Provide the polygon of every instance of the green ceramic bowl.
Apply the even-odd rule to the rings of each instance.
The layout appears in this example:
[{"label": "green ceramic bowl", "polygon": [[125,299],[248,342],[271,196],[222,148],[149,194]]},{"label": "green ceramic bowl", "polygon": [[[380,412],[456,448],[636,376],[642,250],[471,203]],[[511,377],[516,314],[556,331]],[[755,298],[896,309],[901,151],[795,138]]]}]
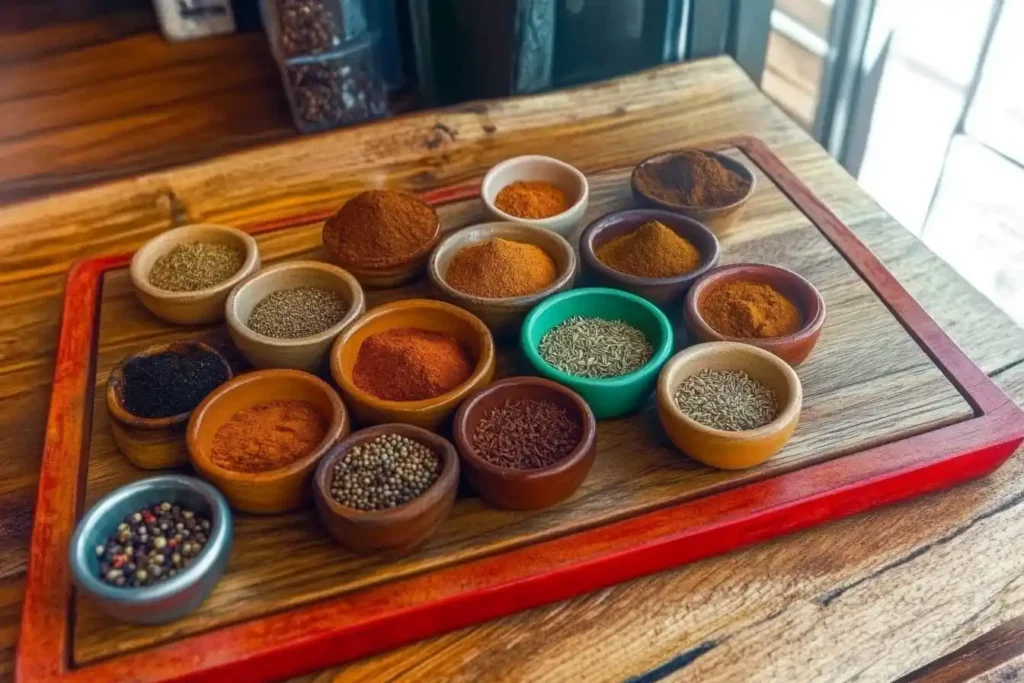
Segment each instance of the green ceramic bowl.
[{"label": "green ceramic bowl", "polygon": [[[673,351],[673,333],[668,319],[655,305],[640,297],[620,290],[604,288],[581,288],[550,297],[535,307],[529,314],[523,324],[520,343],[526,359],[536,373],[569,387],[585,399],[598,419],[609,418],[633,411],[651,393],[659,371]],[[632,373],[609,379],[588,379],[567,374],[551,366],[540,357],[538,350],[540,341],[545,333],[568,318],[576,315],[623,321],[643,331],[654,348],[654,354],[647,364]]]}]

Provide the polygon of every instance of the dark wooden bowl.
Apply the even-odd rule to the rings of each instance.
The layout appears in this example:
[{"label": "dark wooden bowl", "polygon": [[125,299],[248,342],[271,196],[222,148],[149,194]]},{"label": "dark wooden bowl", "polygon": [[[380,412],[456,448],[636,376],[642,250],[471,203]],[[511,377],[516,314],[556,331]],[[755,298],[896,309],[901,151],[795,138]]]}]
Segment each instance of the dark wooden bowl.
[{"label": "dark wooden bowl", "polygon": [[[571,496],[584,481],[593,463],[596,453],[596,420],[587,403],[575,392],[555,382],[535,377],[512,377],[494,383],[466,400],[459,409],[454,420],[453,433],[468,481],[485,501],[498,507],[521,510],[536,510],[552,506]],[[577,447],[561,460],[548,467],[530,470],[522,470],[499,467],[481,457],[472,444],[472,436],[477,423],[486,413],[510,399],[550,400],[565,408],[581,425],[581,439]]]},{"label": "dark wooden bowl", "polygon": [[[396,555],[406,553],[423,543],[448,516],[455,498],[459,479],[459,459],[453,445],[445,439],[422,428],[406,424],[393,423],[367,428],[354,433],[336,445],[321,461],[313,479],[314,497],[317,511],[326,528],[339,542],[358,553]],[[442,469],[437,479],[424,493],[406,504],[387,510],[363,511],[340,505],[330,494],[334,466],[338,459],[355,446],[368,442],[383,434],[397,434],[417,441],[430,448],[442,458]]]},{"label": "dark wooden bowl", "polygon": [[[605,285],[629,291],[658,305],[664,305],[683,297],[694,281],[718,264],[720,253],[719,242],[710,229],[695,220],[681,214],[655,209],[630,209],[607,214],[597,219],[586,228],[580,238],[580,251],[585,271],[591,279]],[[604,264],[596,255],[597,250],[611,240],[635,230],[647,221],[659,221],[693,244],[701,253],[701,261],[698,268],[682,275],[662,278],[644,278],[620,272]]]},{"label": "dark wooden bowl", "polygon": [[[819,291],[808,281],[797,273],[780,267],[762,264],[736,264],[712,270],[693,284],[687,296],[685,304],[685,319],[688,330],[696,342],[727,341],[747,343],[769,351],[795,367],[808,357],[818,340],[826,315],[825,303]],[[768,284],[773,287],[796,305],[803,316],[804,325],[798,332],[789,335],[769,338],[742,338],[723,335],[711,328],[701,316],[700,309],[703,299],[715,286],[739,280]]]}]

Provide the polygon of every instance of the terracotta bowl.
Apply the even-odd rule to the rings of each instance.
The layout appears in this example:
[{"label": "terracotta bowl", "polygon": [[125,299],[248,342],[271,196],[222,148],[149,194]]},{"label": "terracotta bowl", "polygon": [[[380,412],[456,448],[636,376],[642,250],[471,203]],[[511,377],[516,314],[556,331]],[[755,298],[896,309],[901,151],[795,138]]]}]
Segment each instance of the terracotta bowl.
[{"label": "terracotta bowl", "polygon": [[[566,237],[570,236],[583,218],[589,201],[589,186],[586,176],[579,170],[567,163],[551,157],[540,155],[524,155],[505,160],[491,168],[484,177],[481,186],[481,197],[487,209],[499,221],[520,223],[556,232]],[[561,188],[572,202],[567,210],[557,215],[542,219],[531,219],[516,217],[497,208],[495,200],[499,192],[508,185],[517,181],[547,181]]]},{"label": "terracotta bowl", "polygon": [[[143,305],[159,318],[178,324],[201,324],[223,320],[225,302],[233,287],[260,267],[260,257],[256,241],[247,233],[230,227],[207,224],[196,224],[169,230],[151,239],[135,252],[130,265],[129,273],[137,294]],[[150,271],[157,260],[178,245],[203,242],[234,246],[246,252],[242,267],[230,278],[210,288],[191,292],[175,292],[158,288],[151,284],[148,277]]]},{"label": "terracotta bowl", "polygon": [[[434,285],[445,299],[475,314],[489,326],[496,336],[503,337],[517,334],[524,318],[531,308],[546,297],[572,288],[577,274],[577,258],[571,245],[560,235],[551,231],[526,225],[504,222],[482,223],[466,228],[447,236],[432,253],[428,266],[428,273]],[[495,237],[532,244],[542,248],[555,262],[557,273],[555,281],[548,287],[535,293],[521,296],[497,299],[480,297],[464,293],[451,287],[446,280],[447,271],[455,257],[465,247],[484,242]]]},{"label": "terracotta bowl", "polygon": [[[350,431],[349,419],[345,407],[335,391],[323,380],[302,371],[277,369],[259,371],[241,375],[212,392],[194,412],[188,424],[186,441],[191,463],[199,475],[212,483],[225,495],[232,507],[249,513],[274,514],[296,509],[308,503],[311,497],[310,480],[318,462],[329,449]],[[234,414],[251,406],[272,400],[303,400],[314,404],[329,421],[327,432],[320,444],[304,457],[281,469],[255,473],[239,472],[223,468],[211,461],[210,450],[214,435]]]},{"label": "terracotta bowl", "polygon": [[213,353],[223,363],[229,381],[233,373],[227,360],[216,350],[198,341],[185,340],[151,346],[131,354],[116,364],[108,376],[105,397],[115,443],[120,451],[136,466],[145,469],[160,469],[180,466],[187,462],[187,451],[185,445],[185,430],[191,411],[163,418],[146,418],[131,414],[124,408],[124,366],[133,359],[167,352],[182,353],[191,350],[200,350]]},{"label": "terracotta bowl", "polygon": [[[227,298],[225,315],[228,328],[234,343],[251,364],[259,368],[292,368],[316,373],[323,368],[330,347],[336,336],[365,311],[365,299],[362,288],[353,276],[339,267],[316,261],[297,261],[281,263],[264,269],[238,285]],[[277,339],[260,334],[247,327],[247,321],[253,310],[265,297],[277,290],[309,286],[334,290],[348,303],[348,311],[336,324],[319,334],[295,339]]]},{"label": "terracotta bowl", "polygon": [[[470,397],[460,407],[454,420],[453,435],[469,482],[485,501],[498,507],[521,510],[537,510],[552,506],[568,498],[578,489],[591,469],[596,453],[596,420],[587,403],[575,392],[555,382],[535,377],[512,377],[497,382]],[[561,460],[548,467],[531,470],[523,470],[500,467],[484,459],[473,446],[473,434],[479,422],[488,412],[510,400],[527,399],[551,401],[563,407],[581,426],[581,438],[577,447]]]},{"label": "terracotta bowl", "polygon": [[638,186],[637,179],[640,169],[646,165],[660,163],[678,154],[679,151],[660,153],[647,158],[640,162],[634,170],[631,177],[631,186],[636,201],[652,207],[684,214],[707,226],[721,237],[736,221],[755,190],[755,176],[745,165],[719,152],[703,150],[725,166],[747,179],[749,183],[748,191],[740,198],[731,204],[715,208],[694,207],[662,201],[646,193]]},{"label": "terracotta bowl", "polygon": [[[339,542],[358,553],[395,555],[407,553],[424,542],[448,516],[456,496],[459,478],[459,462],[454,446],[444,438],[415,426],[404,424],[386,424],[357,431],[335,446],[322,460],[316,471],[313,486],[316,508],[321,519],[328,530]],[[398,434],[422,443],[442,458],[442,469],[436,481],[420,496],[403,505],[386,510],[362,511],[339,504],[330,494],[335,463],[355,446],[371,441],[382,434]]]},{"label": "terracotta bowl", "polygon": [[[656,391],[658,417],[664,429],[677,448],[700,462],[716,468],[731,470],[748,468],[760,464],[779,451],[791,437],[797,426],[802,405],[802,390],[800,380],[792,368],[773,354],[750,345],[732,342],[716,342],[695,345],[673,356],[662,369]],[[743,371],[772,389],[779,404],[779,412],[773,421],[757,429],[741,431],[725,431],[706,426],[687,416],[675,403],[674,395],[680,384],[688,377],[705,369]]]},{"label": "terracotta bowl", "polygon": [[[761,264],[738,264],[718,268],[709,272],[693,284],[687,295],[685,305],[685,319],[687,328],[695,341],[736,341],[756,346],[771,352],[795,367],[801,363],[809,356],[820,336],[826,313],[825,303],[819,291],[806,279],[794,272],[780,267]],[[797,306],[803,316],[804,326],[794,334],[770,338],[741,338],[724,336],[711,328],[701,315],[700,308],[704,297],[718,285],[738,280],[769,284]]]},{"label": "terracotta bowl", "polygon": [[[692,282],[717,265],[720,253],[719,241],[708,228],[689,217],[667,211],[652,209],[634,209],[609,213],[597,219],[586,228],[580,239],[580,251],[586,274],[599,284],[624,289],[645,298],[658,305],[665,305],[684,296]],[[694,270],[679,276],[656,278],[648,278],[635,276],[618,271],[608,266],[597,257],[596,251],[615,238],[630,233],[648,221],[659,221],[695,246],[701,254],[700,265]]]},{"label": "terracotta bowl", "polygon": [[[410,299],[389,303],[368,311],[338,337],[331,351],[331,373],[358,421],[366,425],[394,422],[412,424],[433,431],[453,414],[459,403],[470,394],[492,382],[495,366],[495,348],[491,333],[481,320],[467,311],[448,303],[423,299]],[[476,360],[474,372],[466,382],[445,394],[429,399],[417,401],[395,401],[381,400],[356,386],[351,378],[360,346],[368,336],[385,330],[409,327],[444,333],[456,337]]]}]

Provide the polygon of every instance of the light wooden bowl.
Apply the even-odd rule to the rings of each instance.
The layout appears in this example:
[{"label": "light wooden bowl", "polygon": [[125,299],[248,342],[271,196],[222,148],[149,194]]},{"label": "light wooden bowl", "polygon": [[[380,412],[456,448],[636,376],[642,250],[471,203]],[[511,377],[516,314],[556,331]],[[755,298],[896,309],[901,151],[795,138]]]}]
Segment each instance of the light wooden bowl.
[{"label": "light wooden bowl", "polygon": [[[495,368],[495,347],[491,333],[481,320],[469,312],[448,303],[423,299],[412,299],[393,302],[368,311],[338,337],[331,351],[331,373],[358,421],[365,425],[396,422],[411,424],[433,431],[453,414],[458,405],[465,397],[492,382]],[[475,369],[468,380],[451,391],[433,398],[417,401],[392,401],[382,400],[357,387],[353,381],[352,374],[360,347],[369,335],[391,329],[408,327],[449,334],[456,337],[476,360]]]},{"label": "light wooden bowl", "polygon": [[[799,378],[789,365],[771,353],[750,345],[733,342],[715,342],[695,345],[673,356],[664,366],[659,377],[656,391],[657,413],[663,427],[674,444],[682,451],[700,462],[716,468],[731,470],[748,468],[760,464],[779,451],[791,437],[797,426],[802,405],[802,388]],[[674,395],[680,384],[688,377],[706,369],[742,371],[772,389],[779,404],[779,412],[773,421],[757,429],[741,431],[726,431],[705,426],[686,415],[675,403]]]},{"label": "light wooden bowl", "polygon": [[[500,221],[520,223],[553,231],[567,237],[571,235],[582,220],[589,202],[589,186],[586,176],[579,170],[567,163],[551,157],[540,155],[524,155],[508,159],[494,166],[486,173],[481,185],[481,197],[487,209]],[[565,212],[543,219],[530,219],[517,217],[498,209],[495,203],[497,195],[505,187],[517,181],[546,181],[558,186],[566,193],[572,203]]]},{"label": "light wooden bowl", "polygon": [[[278,264],[264,269],[238,285],[229,295],[225,307],[227,326],[235,344],[252,365],[259,368],[292,368],[316,373],[322,368],[331,345],[336,336],[365,311],[365,297],[362,289],[354,277],[339,267],[316,261],[297,261]],[[339,322],[319,334],[295,339],[281,339],[265,336],[250,329],[246,323],[257,304],[274,291],[309,286],[334,290],[348,303],[349,309]]]},{"label": "light wooden bowl", "polygon": [[[541,228],[506,222],[490,222],[465,228],[446,237],[434,250],[428,264],[428,273],[434,285],[445,299],[477,315],[498,336],[516,335],[527,313],[544,298],[572,288],[578,272],[577,258],[571,245],[560,234]],[[484,242],[495,237],[536,245],[544,250],[555,262],[557,275],[555,281],[548,287],[532,294],[506,298],[485,298],[464,293],[450,286],[446,280],[447,271],[456,255],[465,247]]]},{"label": "light wooden bowl", "polygon": [[[356,552],[366,554],[386,554],[392,556],[407,553],[423,543],[448,516],[456,496],[459,478],[459,462],[455,449],[449,441],[437,435],[415,426],[404,424],[386,424],[357,431],[337,445],[322,459],[314,477],[314,497],[318,514],[330,533],[341,543]],[[401,506],[385,510],[363,511],[347,507],[337,502],[330,493],[335,463],[355,446],[368,442],[383,434],[397,434],[416,441],[433,450],[442,459],[442,469],[434,483],[418,497]]]},{"label": "light wooden bowl", "polygon": [[[261,514],[275,514],[298,508],[309,502],[311,497],[310,480],[318,462],[329,449],[349,432],[350,426],[346,408],[337,394],[325,381],[302,371],[277,369],[259,371],[241,375],[212,392],[194,411],[188,424],[186,439],[190,461],[198,474],[215,485],[225,496],[233,507],[242,511]],[[236,413],[257,404],[273,400],[300,400],[310,402],[329,419],[328,431],[320,444],[304,457],[281,469],[255,473],[239,472],[223,468],[210,460],[210,451],[215,432]]]},{"label": "light wooden bowl", "polygon": [[[238,229],[213,224],[196,224],[170,230],[151,239],[135,252],[130,265],[129,273],[137,294],[143,305],[159,318],[178,324],[200,324],[220,321],[224,316],[224,305],[232,288],[260,268],[260,258],[257,244],[253,237]],[[190,292],[176,292],[157,288],[149,282],[149,273],[157,260],[178,245],[202,242],[233,246],[243,250],[245,255],[242,267],[230,278],[212,287]]]},{"label": "light wooden bowl", "polygon": [[197,349],[213,353],[223,363],[229,381],[233,372],[225,357],[211,347],[198,341],[186,340],[150,346],[128,356],[115,365],[108,376],[105,397],[115,443],[120,451],[136,466],[145,469],[160,469],[180,466],[187,462],[187,451],[185,445],[185,430],[191,411],[162,418],[145,418],[131,414],[124,408],[124,367],[132,359],[167,352],[178,353]]}]

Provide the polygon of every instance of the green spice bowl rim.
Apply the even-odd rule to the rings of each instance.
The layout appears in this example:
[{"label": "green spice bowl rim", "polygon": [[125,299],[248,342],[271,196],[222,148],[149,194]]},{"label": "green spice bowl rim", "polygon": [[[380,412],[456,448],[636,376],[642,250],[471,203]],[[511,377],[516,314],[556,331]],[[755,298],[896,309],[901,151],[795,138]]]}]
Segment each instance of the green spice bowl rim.
[{"label": "green spice bowl rim", "polygon": [[[520,339],[520,345],[529,363],[538,371],[557,382],[571,386],[598,389],[611,389],[628,386],[641,381],[645,381],[658,373],[665,362],[670,356],[674,347],[674,336],[671,323],[665,314],[656,305],[641,297],[622,290],[600,287],[590,287],[571,290],[548,298],[531,310],[523,324]],[[593,297],[597,295],[621,298],[628,305],[639,306],[652,315],[657,322],[661,338],[648,362],[636,370],[618,377],[595,379],[568,374],[556,368],[543,359],[531,339],[537,319],[550,308],[575,298]],[[605,318],[612,321],[619,318]],[[653,346],[655,342],[648,337]]]}]

